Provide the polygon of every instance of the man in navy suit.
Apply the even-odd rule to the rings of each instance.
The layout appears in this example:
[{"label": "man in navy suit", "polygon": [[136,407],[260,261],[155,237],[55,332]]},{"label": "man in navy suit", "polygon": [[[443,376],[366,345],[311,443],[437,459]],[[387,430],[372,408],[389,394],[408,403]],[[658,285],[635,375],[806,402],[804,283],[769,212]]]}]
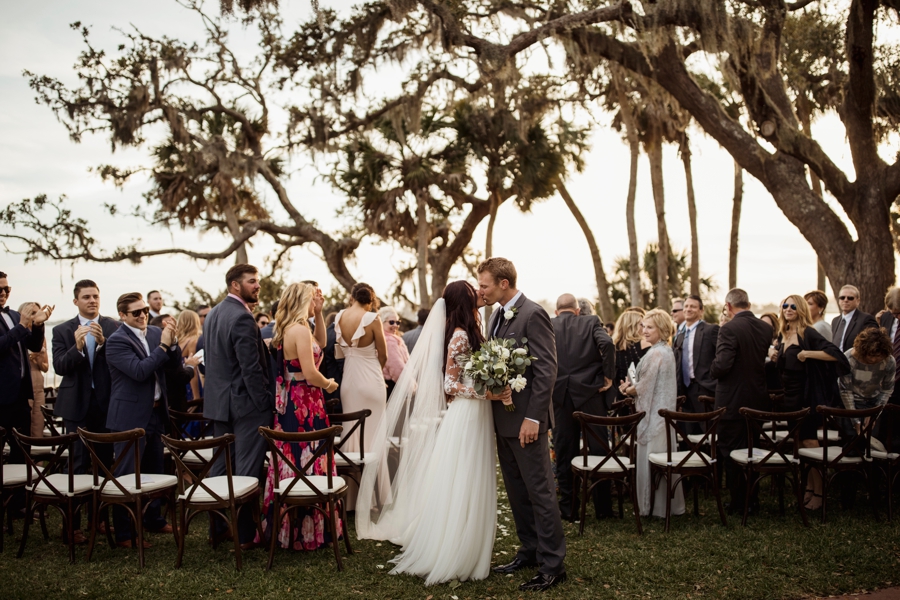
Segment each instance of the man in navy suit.
[{"label": "man in navy suit", "polygon": [[[75,283],[73,304],[77,307],[78,313],[75,317],[54,327],[52,338],[52,356],[55,373],[62,377],[53,413],[63,419],[66,433],[75,433],[80,427],[92,432],[108,433],[106,423],[110,393],[110,376],[106,358],[106,340],[119,328],[119,321],[99,315],[100,299],[99,287],[94,281],[85,279]],[[75,474],[90,473],[90,455],[79,440],[72,447]],[[108,466],[112,464],[112,452],[110,448],[104,447],[99,450]],[[80,535],[80,512],[75,527],[77,539]]]},{"label": "man in navy suit", "polygon": [[[7,430],[7,435],[11,437],[13,428],[24,434],[29,435],[31,430],[31,411],[28,401],[33,399],[33,391],[30,367],[28,363],[27,351],[40,352],[44,342],[44,324],[52,313],[54,307],[46,306],[40,309],[33,306],[27,314],[20,314],[7,306],[11,290],[6,273],[0,272],[0,383],[0,426]],[[10,463],[24,463],[24,458],[17,444],[10,445]]]},{"label": "man in navy suit", "polygon": [[[147,325],[149,310],[140,293],[134,292],[119,296],[116,306],[123,325],[107,339],[106,355],[111,379],[111,388],[107,421],[106,426],[114,433],[142,427],[147,434],[139,441],[142,473],[163,473],[163,448],[160,435],[166,432],[167,412],[165,370],[166,362],[181,365],[181,350],[175,343],[175,326],[171,322],[163,329]],[[126,509],[114,507],[113,515],[118,546],[131,547],[132,526]],[[160,514],[159,501],[154,501],[144,513],[144,527],[152,532],[172,533],[171,527]],[[133,449],[125,454],[126,443],[117,443],[114,448],[117,461],[125,453],[114,474],[118,477],[134,473]]]}]

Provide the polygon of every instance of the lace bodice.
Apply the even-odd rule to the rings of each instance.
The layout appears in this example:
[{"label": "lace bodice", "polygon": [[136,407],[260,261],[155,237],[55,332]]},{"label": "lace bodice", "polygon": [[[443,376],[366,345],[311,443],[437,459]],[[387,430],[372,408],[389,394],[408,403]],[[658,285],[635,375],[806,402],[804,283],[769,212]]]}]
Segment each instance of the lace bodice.
[{"label": "lace bodice", "polygon": [[462,330],[456,330],[449,341],[444,383],[444,392],[451,396],[459,396],[473,398],[484,398],[484,395],[476,394],[470,378],[464,377],[464,367],[472,352],[466,332]]}]

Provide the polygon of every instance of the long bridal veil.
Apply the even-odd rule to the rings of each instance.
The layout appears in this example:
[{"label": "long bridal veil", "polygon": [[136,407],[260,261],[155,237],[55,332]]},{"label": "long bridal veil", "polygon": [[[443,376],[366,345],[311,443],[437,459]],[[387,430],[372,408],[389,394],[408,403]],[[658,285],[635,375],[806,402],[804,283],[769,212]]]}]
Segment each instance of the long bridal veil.
[{"label": "long bridal veil", "polygon": [[444,300],[439,298],[432,309],[408,362],[403,371],[388,402],[386,413],[374,435],[373,452],[365,454],[366,464],[361,481],[356,506],[356,525],[358,538],[384,540],[403,546],[407,543],[411,525],[416,521],[423,507],[422,483],[435,445],[438,427],[447,408],[446,396],[443,389],[446,315]]}]

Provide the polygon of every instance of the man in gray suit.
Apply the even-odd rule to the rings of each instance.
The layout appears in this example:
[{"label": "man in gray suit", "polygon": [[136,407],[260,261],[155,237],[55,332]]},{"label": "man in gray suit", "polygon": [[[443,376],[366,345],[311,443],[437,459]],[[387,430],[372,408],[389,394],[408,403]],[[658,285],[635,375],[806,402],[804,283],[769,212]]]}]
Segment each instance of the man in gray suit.
[{"label": "man in gray suit", "polygon": [[424,325],[430,313],[430,309],[422,308],[417,313],[417,319],[418,327],[403,334],[403,340],[409,353],[411,354],[420,335]]},{"label": "man in gray suit", "polygon": [[[555,419],[553,430],[554,447],[556,454],[556,470],[560,496],[559,506],[563,519],[574,519],[580,508],[572,493],[573,479],[571,461],[579,454],[580,424],[573,416],[574,412],[580,411],[597,416],[606,416],[610,402],[615,401],[615,391],[611,389],[616,367],[614,343],[596,315],[580,316],[579,303],[572,294],[562,294],[557,301],[556,318],[551,320],[556,342],[558,370],[553,393],[553,407]],[[593,496],[597,519],[612,516],[609,481],[596,485]],[[587,441],[591,455],[605,455],[608,449],[603,447],[591,436]]]},{"label": "man in gray suit", "polygon": [[[226,275],[227,297],[210,311],[204,326],[206,377],[204,396],[204,416],[212,421],[215,437],[230,433],[235,434],[234,457],[234,475],[260,477],[263,467],[266,448],[265,441],[257,430],[261,426],[272,427],[275,398],[270,392],[266,349],[248,304],[257,302],[260,288],[258,270],[251,265],[239,264],[230,268]],[[242,549],[252,547],[254,528],[251,510],[241,511],[238,527]],[[223,475],[225,471],[224,461],[220,460],[213,468],[211,475]]]},{"label": "man in gray suit", "polygon": [[506,565],[495,567],[494,571],[507,574],[529,567],[538,566],[538,575],[520,586],[521,590],[544,591],[565,581],[565,540],[555,490],[549,452],[548,430],[552,427],[553,418],[551,402],[557,373],[557,359],[554,333],[549,317],[541,306],[527,299],[516,287],[517,273],[512,261],[496,257],[487,259],[478,266],[479,293],[486,305],[501,304],[489,323],[488,337],[509,338],[520,342],[525,337],[530,353],[538,359],[525,371],[527,386],[519,392],[512,392],[514,411],[507,411],[502,403],[494,402],[492,406],[499,461],[521,545],[514,560]]}]

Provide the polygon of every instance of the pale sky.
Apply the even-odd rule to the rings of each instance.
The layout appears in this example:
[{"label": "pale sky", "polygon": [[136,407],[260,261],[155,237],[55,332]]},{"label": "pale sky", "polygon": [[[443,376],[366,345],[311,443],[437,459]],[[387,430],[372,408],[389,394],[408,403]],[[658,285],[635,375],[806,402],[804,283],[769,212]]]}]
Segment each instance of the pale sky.
[{"label": "pale sky", "polygon": [[[94,45],[114,51],[121,37],[111,29],[134,23],[149,34],[202,40],[202,30],[196,18],[172,1],[140,2],[132,0],[46,0],[40,3],[0,0],[4,18],[0,24],[0,202],[3,206],[44,192],[52,197],[65,194],[74,213],[90,221],[95,236],[107,250],[140,238],[143,250],[178,245],[207,250],[223,248],[226,242],[218,235],[153,229],[133,219],[105,215],[102,203],[117,203],[124,209],[142,202],[147,182],[138,180],[119,191],[87,171],[102,162],[129,165],[148,164],[146,151],[129,150],[111,155],[107,139],[96,135],[74,145],[48,108],[35,104],[22,69],[73,81],[72,65],[81,49],[80,36],[67,26],[76,19],[93,26]],[[114,314],[115,298],[123,292],[161,289],[168,298],[185,298],[189,281],[211,290],[220,289],[231,259],[209,265],[178,257],[151,258],[137,266],[129,264],[57,264],[44,260],[25,265],[21,257],[4,252],[0,270],[9,273],[14,307],[27,300],[58,305],[54,319],[72,316],[71,285],[82,277],[96,280],[101,288],[103,314]],[[587,242],[559,196],[538,204],[530,214],[520,214],[510,202],[499,210],[493,252],[517,263],[521,290],[535,300],[553,300],[564,291],[593,298],[597,296]],[[790,293],[802,294],[816,287],[816,257],[809,244],[781,212],[760,183],[746,174],[737,281],[757,304],[777,302]],[[596,235],[609,277],[615,257],[628,254],[624,212],[628,180],[628,148],[606,125],[595,128],[585,173],[574,174],[567,186]],[[693,159],[700,242],[701,273],[718,283],[717,301],[724,296],[727,284],[733,170],[731,157],[697,129],[693,133]],[[308,158],[300,157],[293,162],[294,175],[287,186],[300,210],[326,228],[340,225],[335,213],[342,200],[317,174]],[[364,242],[350,268],[357,279],[371,283],[379,294],[386,294],[394,281],[396,271],[410,256],[375,240]],[[670,239],[675,249],[691,248],[682,166],[673,146],[664,149],[667,219]],[[636,209],[639,247],[656,240],[656,222],[646,157],[641,155]],[[814,132],[834,161],[853,175],[842,126],[834,115],[813,124]],[[317,278],[326,290],[336,285],[315,250],[295,249],[289,281]],[[287,30],[312,13],[308,0],[280,0]],[[250,250],[250,262],[262,266],[274,246],[260,239]],[[472,244],[483,249],[486,218]],[[347,2],[322,1],[323,6],[345,6]]]}]

